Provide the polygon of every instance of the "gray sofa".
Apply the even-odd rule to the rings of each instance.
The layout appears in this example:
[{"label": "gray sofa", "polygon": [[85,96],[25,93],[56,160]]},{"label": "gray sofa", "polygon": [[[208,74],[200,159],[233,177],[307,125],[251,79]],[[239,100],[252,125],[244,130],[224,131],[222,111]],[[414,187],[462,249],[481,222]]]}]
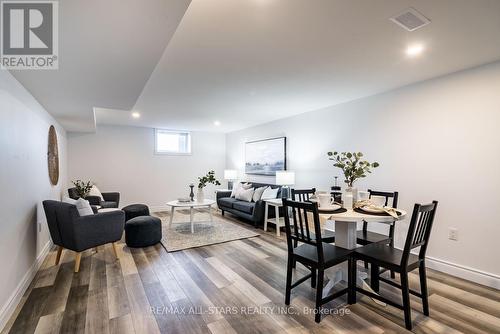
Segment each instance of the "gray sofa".
[{"label": "gray sofa", "polygon": [[[226,212],[228,212],[253,223],[256,227],[263,224],[264,220],[265,202],[261,200],[254,202],[249,202],[243,201],[230,197],[232,191],[217,191],[217,203],[218,207],[222,212],[222,216]],[[280,188],[277,197],[281,198],[281,187],[277,185],[250,182],[254,189],[265,186],[269,186],[272,188]],[[274,210],[270,210],[269,217],[274,217]]]}]

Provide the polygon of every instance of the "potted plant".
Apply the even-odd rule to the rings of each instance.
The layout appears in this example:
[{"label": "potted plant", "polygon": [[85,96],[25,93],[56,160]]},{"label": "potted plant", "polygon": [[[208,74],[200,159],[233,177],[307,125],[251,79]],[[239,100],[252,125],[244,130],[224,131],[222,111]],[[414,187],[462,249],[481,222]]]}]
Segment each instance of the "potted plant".
[{"label": "potted plant", "polygon": [[346,192],[352,192],[353,200],[356,201],[357,199],[357,190],[354,186],[354,183],[357,179],[366,177],[367,173],[371,173],[371,169],[379,167],[379,163],[375,162],[371,163],[367,161],[362,159],[364,155],[360,152],[335,152],[328,152],[327,154],[330,160],[334,161],[333,166],[341,169],[344,175],[345,179],[344,181],[347,185]]},{"label": "potted plant", "polygon": [[73,185],[75,186],[77,195],[82,198],[86,198],[93,186],[93,183],[90,181],[85,182],[81,180],[75,180],[77,181],[72,181]]},{"label": "potted plant", "polygon": [[215,177],[215,172],[212,170],[205,175],[206,176],[198,177],[199,184],[198,185],[197,201],[199,202],[203,202],[204,201],[204,197],[203,188],[207,186],[210,183],[216,185],[221,185],[221,184]]}]

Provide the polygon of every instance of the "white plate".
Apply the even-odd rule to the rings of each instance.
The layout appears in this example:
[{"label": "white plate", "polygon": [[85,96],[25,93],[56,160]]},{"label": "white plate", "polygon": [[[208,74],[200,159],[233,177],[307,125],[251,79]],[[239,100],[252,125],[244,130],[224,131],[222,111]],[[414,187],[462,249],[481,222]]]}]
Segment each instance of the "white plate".
[{"label": "white plate", "polygon": [[341,206],[336,204],[326,207],[319,207],[319,211],[333,211],[338,209],[342,207]]},{"label": "white plate", "polygon": [[385,211],[382,209],[380,209],[368,206],[365,206],[361,208],[363,211],[373,213],[380,213]]}]

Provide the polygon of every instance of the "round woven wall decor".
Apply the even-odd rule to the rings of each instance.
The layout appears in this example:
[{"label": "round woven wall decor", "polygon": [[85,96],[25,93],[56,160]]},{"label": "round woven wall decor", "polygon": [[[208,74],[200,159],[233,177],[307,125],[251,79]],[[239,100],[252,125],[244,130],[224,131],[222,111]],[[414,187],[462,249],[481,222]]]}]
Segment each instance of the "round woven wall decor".
[{"label": "round woven wall decor", "polygon": [[58,149],[57,134],[55,129],[52,124],[49,129],[48,140],[48,150],[47,154],[48,164],[49,177],[52,185],[57,185],[59,177],[59,162]]}]

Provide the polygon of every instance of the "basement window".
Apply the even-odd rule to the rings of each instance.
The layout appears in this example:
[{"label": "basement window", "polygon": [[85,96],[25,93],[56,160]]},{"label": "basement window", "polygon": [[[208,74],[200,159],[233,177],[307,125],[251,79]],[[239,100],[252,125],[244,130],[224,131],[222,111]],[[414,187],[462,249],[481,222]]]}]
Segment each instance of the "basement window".
[{"label": "basement window", "polygon": [[191,155],[191,133],[184,131],[176,131],[159,129],[155,129],[155,154],[180,155]]}]

